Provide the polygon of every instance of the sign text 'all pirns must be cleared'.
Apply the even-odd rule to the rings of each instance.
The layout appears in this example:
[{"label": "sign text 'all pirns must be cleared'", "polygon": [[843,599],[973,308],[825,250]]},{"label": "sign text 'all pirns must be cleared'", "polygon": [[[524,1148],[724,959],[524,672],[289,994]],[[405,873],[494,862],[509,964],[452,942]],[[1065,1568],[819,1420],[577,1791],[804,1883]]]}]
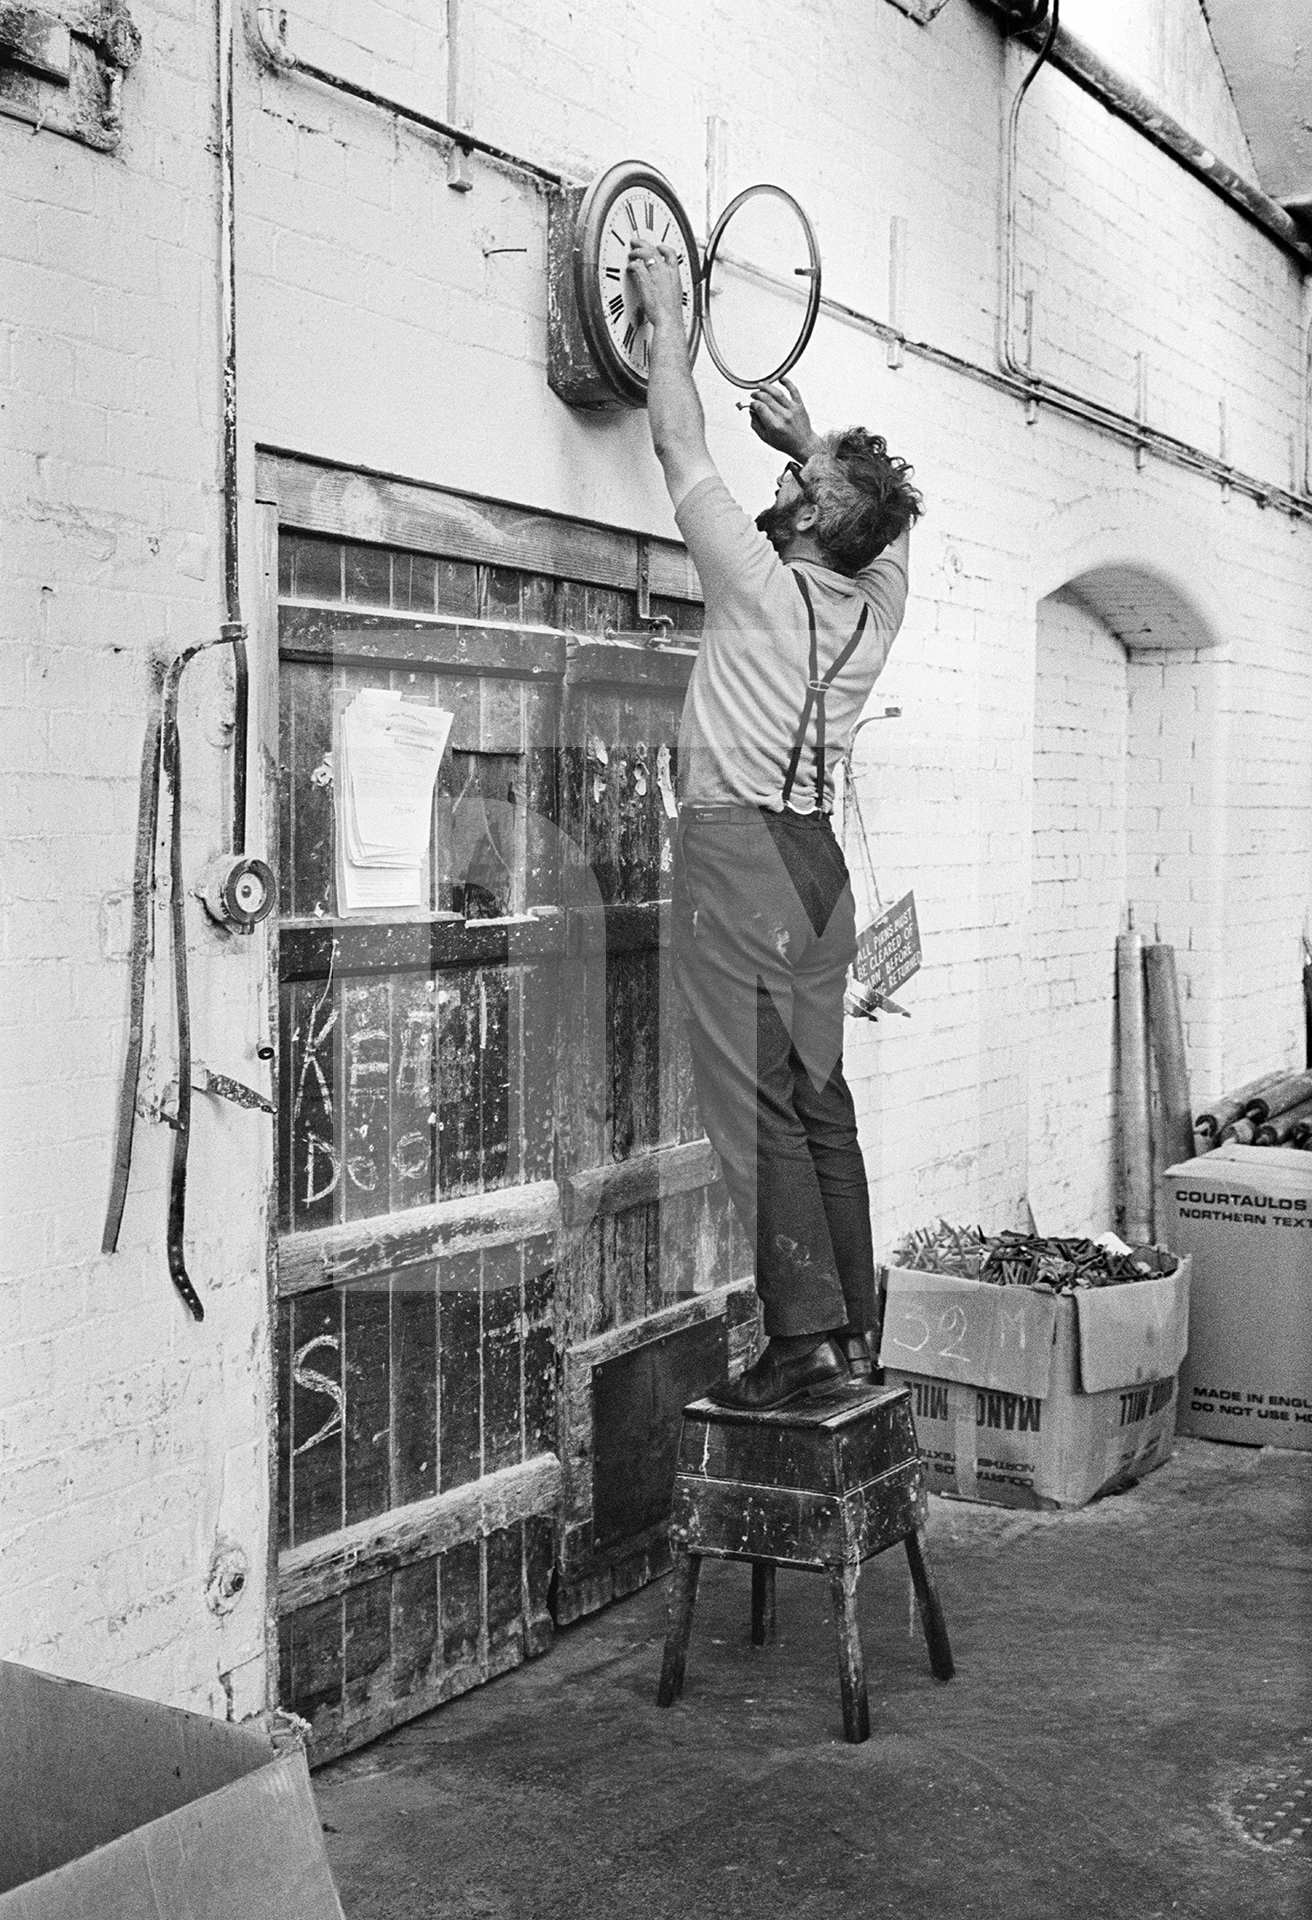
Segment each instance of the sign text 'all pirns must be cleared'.
[{"label": "sign text 'all pirns must be cleared'", "polygon": [[881,995],[891,995],[918,971],[922,962],[922,951],[913,892],[908,892],[859,933],[854,971],[857,979]]}]

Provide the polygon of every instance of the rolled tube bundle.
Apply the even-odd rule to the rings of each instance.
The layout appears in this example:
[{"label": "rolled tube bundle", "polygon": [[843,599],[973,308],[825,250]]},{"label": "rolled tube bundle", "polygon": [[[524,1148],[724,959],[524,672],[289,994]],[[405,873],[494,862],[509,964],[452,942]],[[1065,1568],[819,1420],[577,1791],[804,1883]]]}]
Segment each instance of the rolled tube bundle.
[{"label": "rolled tube bundle", "polygon": [[1223,1097],[1208,1110],[1197,1115],[1194,1122],[1195,1131],[1214,1141],[1218,1140],[1224,1131],[1245,1115],[1248,1102],[1288,1076],[1283,1070],[1276,1070],[1259,1076]]},{"label": "rolled tube bundle", "polygon": [[1264,1074],[1224,1096],[1194,1120],[1194,1130],[1206,1144],[1204,1150],[1225,1142],[1266,1146],[1312,1147],[1312,1070],[1292,1072],[1286,1069]]},{"label": "rolled tube bundle", "polygon": [[1312,1097],[1312,1071],[1288,1074],[1246,1103],[1245,1116],[1260,1125]]},{"label": "rolled tube bundle", "polygon": [[1279,1145],[1302,1147],[1312,1138],[1312,1096],[1274,1115],[1257,1128],[1255,1139],[1256,1145]]}]

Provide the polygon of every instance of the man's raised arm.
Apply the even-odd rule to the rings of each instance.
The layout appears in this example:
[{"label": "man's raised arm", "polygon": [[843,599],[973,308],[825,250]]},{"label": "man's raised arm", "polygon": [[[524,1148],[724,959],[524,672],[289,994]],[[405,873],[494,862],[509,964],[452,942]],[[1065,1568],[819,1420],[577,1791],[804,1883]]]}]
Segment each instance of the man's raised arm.
[{"label": "man's raised arm", "polygon": [[652,327],[647,408],[654,451],[662,467],[669,495],[676,508],[699,481],[718,473],[706,445],[704,415],[689,365],[683,313],[682,287],[674,251],[668,247],[646,247],[635,244],[628,266],[645,315]]}]

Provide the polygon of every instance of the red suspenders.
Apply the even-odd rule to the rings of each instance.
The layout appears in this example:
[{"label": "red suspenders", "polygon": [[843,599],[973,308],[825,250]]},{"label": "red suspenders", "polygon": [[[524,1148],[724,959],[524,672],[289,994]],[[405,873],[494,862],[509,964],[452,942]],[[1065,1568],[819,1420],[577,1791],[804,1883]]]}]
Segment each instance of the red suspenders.
[{"label": "red suspenders", "polygon": [[783,787],[783,805],[788,805],[814,705],[817,717],[816,766],[815,787],[817,808],[823,810],[826,780],[825,757],[825,693],[861,641],[869,616],[869,605],[864,603],[855,631],[823,678],[819,677],[816,618],[810,592],[804,576],[798,571],[794,575],[806,608],[809,628],[809,675],[807,692]]}]

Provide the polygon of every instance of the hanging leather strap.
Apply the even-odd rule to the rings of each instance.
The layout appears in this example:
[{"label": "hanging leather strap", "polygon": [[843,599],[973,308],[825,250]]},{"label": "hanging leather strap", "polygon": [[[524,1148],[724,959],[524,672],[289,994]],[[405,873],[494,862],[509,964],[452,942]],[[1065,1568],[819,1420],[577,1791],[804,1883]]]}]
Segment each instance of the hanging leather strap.
[{"label": "hanging leather strap", "polygon": [[855,631],[824,676],[819,676],[817,622],[810,591],[804,576],[799,571],[794,574],[806,608],[809,631],[809,671],[807,692],[783,787],[783,805],[788,806],[804,745],[813,707],[816,712],[816,760],[815,791],[817,808],[823,809],[826,783],[825,754],[826,740],[825,717],[825,695],[838,674],[857,648],[863,636],[869,617],[869,605],[864,603]]},{"label": "hanging leather strap", "polygon": [[186,1270],[184,1248],[187,1173],[190,1139],[192,1079],[189,991],[186,946],[186,921],[182,863],[182,765],[177,710],[181,672],[200,647],[189,649],[175,659],[166,678],[163,707],[162,758],[163,777],[169,788],[170,812],[169,850],[171,943],[175,993],[177,1053],[177,1113],[173,1134],[166,1244],[169,1272],[177,1289],[196,1321],[204,1319],[204,1308]]},{"label": "hanging leather strap", "polygon": [[161,723],[157,710],[148,721],[143,745],[136,849],[133,876],[128,1041],[118,1109],[111,1188],[102,1240],[102,1253],[116,1252],[129,1181],[144,1030],[145,989],[150,945],[150,916],[159,802]]},{"label": "hanging leather strap", "polygon": [[167,786],[169,803],[170,924],[177,1035],[177,1112],[160,1116],[173,1128],[166,1247],[171,1279],[195,1319],[204,1319],[204,1307],[186,1270],[184,1248],[187,1175],[190,1139],[192,1079],[190,1008],[186,945],[186,911],[182,864],[181,748],[178,721],[179,684],[185,667],[197,654],[215,645],[232,644],[232,635],[226,630],[222,638],[188,647],[173,660],[164,675],[160,714],[149,723],[144,744],[134,876],[128,1046],[119,1104],[113,1177],[101,1246],[106,1253],[116,1250],[130,1173],[144,1024],[145,984],[150,951],[149,918],[155,883],[155,859],[161,783]]}]

